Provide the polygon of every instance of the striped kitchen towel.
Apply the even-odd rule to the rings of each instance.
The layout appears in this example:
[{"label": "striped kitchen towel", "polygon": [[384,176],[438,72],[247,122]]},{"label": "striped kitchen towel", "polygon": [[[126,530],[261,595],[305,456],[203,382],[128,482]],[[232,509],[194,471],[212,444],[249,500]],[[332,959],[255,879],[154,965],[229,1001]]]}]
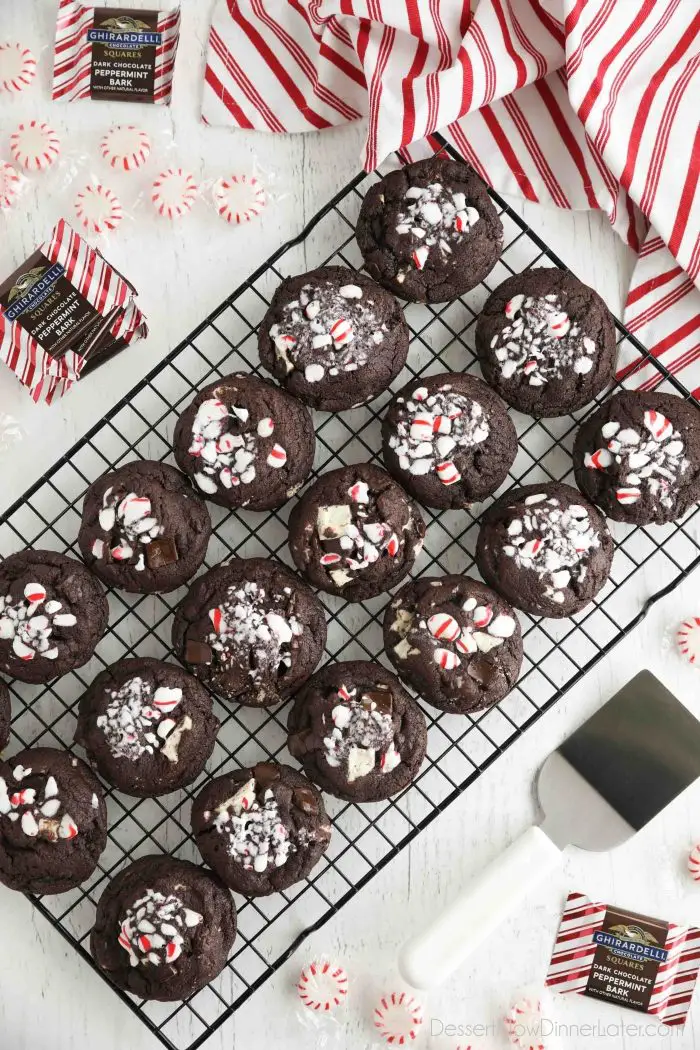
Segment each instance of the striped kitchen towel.
[{"label": "striped kitchen towel", "polygon": [[[623,317],[629,329],[698,396],[700,390],[700,0],[480,0],[469,8],[468,0],[217,0],[208,48],[202,116],[206,123],[277,132],[318,130],[369,116],[364,165],[369,171],[397,148],[412,158],[423,155],[432,133],[439,129],[494,189],[565,208],[605,210],[613,227],[639,255]],[[651,389],[661,378],[651,364],[635,371],[633,359],[622,357],[619,371],[633,385]]]}]

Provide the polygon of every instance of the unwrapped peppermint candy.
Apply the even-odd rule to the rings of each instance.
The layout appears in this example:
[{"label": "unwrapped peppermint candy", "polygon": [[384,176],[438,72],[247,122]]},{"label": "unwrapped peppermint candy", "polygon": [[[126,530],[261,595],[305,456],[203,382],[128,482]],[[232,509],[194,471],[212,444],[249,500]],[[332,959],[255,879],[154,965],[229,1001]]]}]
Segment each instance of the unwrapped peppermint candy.
[{"label": "unwrapped peppermint candy", "polygon": [[57,396],[61,396],[83,375],[113,355],[146,335],[148,330],[143,316],[135,304],[135,288],[113,268],[98,251],[90,247],[64,220],[60,220],[49,239],[0,285],[0,357],[29,389],[34,400],[49,403]]}]

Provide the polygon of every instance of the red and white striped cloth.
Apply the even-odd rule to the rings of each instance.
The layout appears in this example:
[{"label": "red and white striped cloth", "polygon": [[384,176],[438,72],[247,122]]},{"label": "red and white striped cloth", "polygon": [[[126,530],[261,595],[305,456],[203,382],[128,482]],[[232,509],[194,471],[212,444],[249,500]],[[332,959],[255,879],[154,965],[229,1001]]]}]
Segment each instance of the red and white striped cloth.
[{"label": "red and white striped cloth", "polygon": [[[470,12],[468,0],[218,0],[210,34],[202,114],[204,122],[275,132],[296,132],[327,128],[369,115],[365,165],[369,171],[397,148],[412,158],[423,154],[426,139],[438,129],[496,190],[568,209],[604,209],[617,233],[640,255],[626,303],[625,322],[638,339],[694,392],[700,394],[700,139],[700,0],[479,0]],[[628,384],[650,388],[659,382],[659,374],[650,364],[628,376]],[[630,360],[620,360],[621,374],[630,373]]]},{"label": "red and white striped cloth", "polygon": [[[134,302],[134,288],[94,249],[61,219],[54,229],[51,238],[40,249],[50,263],[61,263],[69,280],[102,318],[113,317],[106,330],[111,337],[127,346],[145,336],[148,331],[143,315]],[[48,354],[20,324],[9,321],[0,310],[0,360],[7,364],[29,390],[34,401],[50,403],[57,396],[63,396],[79,378],[89,360],[71,350],[57,358]]]},{"label": "red and white striped cloth", "polygon": [[[562,994],[571,993],[584,994],[587,985],[591,966],[598,946],[593,940],[593,934],[601,928],[607,912],[607,905],[592,901],[581,893],[573,892],[568,895],[546,980],[547,986]],[[664,948],[668,953],[667,960],[659,965],[654,989],[650,998],[648,1012],[657,1016],[666,1026],[684,1025],[700,968],[700,929],[670,923]]]}]

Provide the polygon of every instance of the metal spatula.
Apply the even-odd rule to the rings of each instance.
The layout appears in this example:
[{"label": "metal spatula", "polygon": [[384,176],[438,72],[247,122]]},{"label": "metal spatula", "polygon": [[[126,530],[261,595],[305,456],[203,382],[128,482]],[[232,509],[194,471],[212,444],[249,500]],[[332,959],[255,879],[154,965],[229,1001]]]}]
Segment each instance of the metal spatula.
[{"label": "metal spatula", "polygon": [[423,932],[403,945],[398,964],[404,977],[413,987],[426,989],[440,985],[501,922],[537,883],[543,880],[562,860],[561,850],[571,844],[587,850],[604,851],[623,843],[657,815],[700,775],[700,722],[649,672],[643,670],[547,758],[538,776],[537,793],[544,816],[541,824],[528,830],[483,872]]}]

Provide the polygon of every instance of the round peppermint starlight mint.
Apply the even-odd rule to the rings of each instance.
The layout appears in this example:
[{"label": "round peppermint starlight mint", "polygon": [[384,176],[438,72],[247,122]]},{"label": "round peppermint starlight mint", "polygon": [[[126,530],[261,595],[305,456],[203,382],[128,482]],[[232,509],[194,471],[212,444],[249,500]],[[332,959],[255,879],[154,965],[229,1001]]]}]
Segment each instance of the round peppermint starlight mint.
[{"label": "round peppermint starlight mint", "polygon": [[394,992],[384,995],[374,1009],[374,1024],[379,1034],[385,1041],[393,1046],[402,1046],[410,1044],[415,1040],[424,1022],[424,1009],[422,1003],[406,992]]},{"label": "round peppermint starlight mint", "polygon": [[688,859],[688,870],[690,874],[695,881],[700,881],[700,844],[696,844],[690,852]]},{"label": "round peppermint starlight mint", "polygon": [[152,201],[158,213],[165,218],[171,219],[182,218],[191,211],[197,196],[198,189],[197,184],[192,174],[181,168],[170,168],[160,174],[153,183],[152,192]]},{"label": "round peppermint starlight mint", "polygon": [[348,976],[346,970],[337,962],[326,959],[313,961],[301,971],[297,985],[297,991],[300,1001],[307,1010],[327,1014],[335,1012],[338,1008],[346,1004],[348,991]]},{"label": "round peppermint starlight mint", "polygon": [[622,391],[608,400],[580,426],[573,451],[576,481],[586,496],[600,506],[609,518],[634,524],[661,524],[681,518],[691,506],[700,500],[700,412],[694,404],[674,395],[656,392]]},{"label": "round peppermint starlight mint", "polygon": [[557,268],[536,268],[508,278],[489,297],[477,322],[476,347],[485,379],[513,407],[536,417],[552,417],[566,414],[584,406],[602,391],[613,379],[616,348],[614,320],[599,295],[571,274]]},{"label": "round peppermint starlight mint", "polygon": [[682,623],[678,629],[676,637],[678,648],[680,652],[686,660],[692,664],[700,666],[700,617],[691,617]]},{"label": "round peppermint starlight mint", "polygon": [[16,201],[21,185],[22,180],[19,174],[11,164],[0,161],[0,210],[10,209]]},{"label": "round peppermint starlight mint", "polygon": [[89,233],[100,234],[116,230],[123,218],[123,210],[121,202],[115,193],[109,188],[100,184],[86,186],[76,196],[74,204],[76,216],[80,222]]},{"label": "round peppermint starlight mint", "polygon": [[123,171],[130,171],[135,170],[143,166],[149,158],[151,147],[150,139],[146,132],[133,125],[121,125],[114,127],[104,135],[100,143],[100,151],[102,156],[113,168]]},{"label": "round peppermint starlight mint", "polygon": [[165,1001],[180,1001],[200,990],[220,973],[226,963],[236,935],[236,911],[232,895],[213,873],[190,863],[163,855],[142,857],[121,870],[106,888],[98,904],[91,940],[91,950],[97,966],[120,988],[141,998]]},{"label": "round peppermint starlight mint", "polygon": [[558,617],[570,616],[584,608],[607,582],[613,555],[613,542],[602,515],[571,486],[557,482],[531,485],[511,490],[493,504],[482,517],[476,552],[477,564],[485,581],[516,607],[535,615]]},{"label": "round peppermint starlight mint", "polygon": [[215,183],[212,192],[213,199],[219,215],[230,224],[240,224],[250,221],[262,212],[267,202],[267,198],[264,188],[255,177],[244,174],[234,174],[217,179]]},{"label": "round peppermint starlight mint", "polygon": [[36,74],[37,64],[36,59],[31,50],[19,43],[3,42],[0,46],[0,91],[18,93],[26,89],[33,81]]},{"label": "round peppermint starlight mint", "polygon": [[546,1050],[542,1034],[542,1024],[543,1018],[542,1005],[539,999],[529,997],[525,997],[515,1002],[506,1014],[504,1020],[507,1034],[512,1045],[520,1050]]},{"label": "round peppermint starlight mint", "polygon": [[10,138],[10,151],[15,161],[27,171],[40,171],[48,169],[59,157],[61,148],[61,142],[59,136],[46,122],[33,121],[19,124],[17,128]]}]

